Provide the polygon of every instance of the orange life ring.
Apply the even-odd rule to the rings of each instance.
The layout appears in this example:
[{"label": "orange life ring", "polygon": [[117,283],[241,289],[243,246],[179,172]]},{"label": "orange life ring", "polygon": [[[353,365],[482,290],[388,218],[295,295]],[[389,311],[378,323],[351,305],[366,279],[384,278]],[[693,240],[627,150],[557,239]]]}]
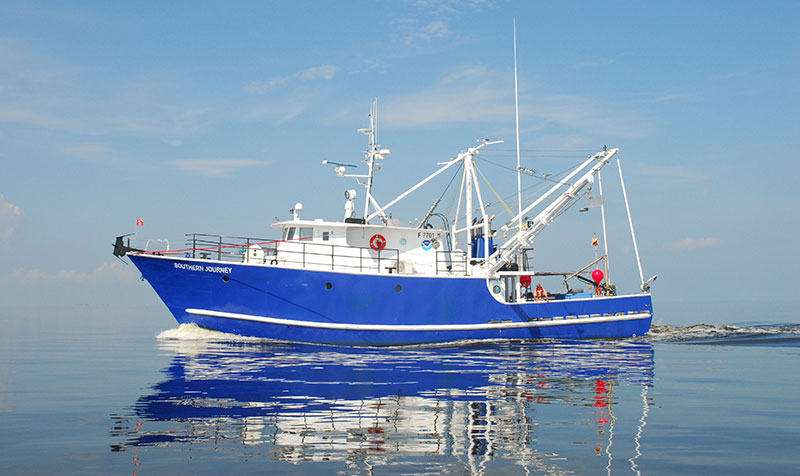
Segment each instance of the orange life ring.
[{"label": "orange life ring", "polygon": [[372,249],[376,251],[380,251],[384,249],[387,243],[385,237],[380,234],[376,234],[371,237],[369,242]]}]

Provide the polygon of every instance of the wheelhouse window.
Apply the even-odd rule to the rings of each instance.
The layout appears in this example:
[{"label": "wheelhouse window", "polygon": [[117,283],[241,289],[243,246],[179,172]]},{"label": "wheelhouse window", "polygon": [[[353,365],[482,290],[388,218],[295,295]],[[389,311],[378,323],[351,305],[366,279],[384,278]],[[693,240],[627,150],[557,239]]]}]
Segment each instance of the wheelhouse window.
[{"label": "wheelhouse window", "polygon": [[284,235],[283,240],[290,240],[294,239],[296,231],[296,227],[291,227],[284,229]]},{"label": "wheelhouse window", "polygon": [[322,232],[322,240],[325,241],[329,241],[330,236],[330,232],[326,231]]},{"label": "wheelhouse window", "polygon": [[309,227],[302,227],[300,228],[300,232],[299,239],[302,240],[311,240],[313,237],[313,228]]}]

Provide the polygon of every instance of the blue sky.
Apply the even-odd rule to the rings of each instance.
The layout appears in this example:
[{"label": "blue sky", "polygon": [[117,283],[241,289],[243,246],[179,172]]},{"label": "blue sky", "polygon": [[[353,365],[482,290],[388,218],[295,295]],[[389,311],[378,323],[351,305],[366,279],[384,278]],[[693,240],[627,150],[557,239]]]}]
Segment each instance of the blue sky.
[{"label": "blue sky", "polygon": [[[657,300],[794,299],[800,215],[797,210],[800,59],[800,3],[792,1],[738,2],[512,2],[472,1],[236,2],[2,2],[0,14],[0,299],[9,304],[100,304],[152,302],[157,299],[133,270],[110,255],[114,235],[136,231],[144,238],[169,238],[174,248],[188,232],[270,237],[274,217],[286,218],[293,203],[303,201],[305,218],[342,218],[342,191],[353,186],[319,163],[324,159],[358,163],[366,140],[354,130],[365,126],[371,100],[379,98],[380,143],[393,151],[376,182],[376,195],[384,203],[482,136],[507,140],[485,158],[513,166],[514,104],[512,21],[517,21],[522,150],[597,150],[604,145],[619,147],[646,275],[660,274],[653,291]],[[610,237],[617,279],[638,280],[613,166],[603,170],[609,213],[623,213],[608,221],[620,230]],[[577,243],[586,255],[592,232],[600,233],[596,213],[587,236],[572,229],[582,218],[575,214],[542,235],[537,256],[543,266],[558,267],[562,257],[587,262],[559,248],[560,243]],[[423,215],[436,192],[398,208],[395,215],[404,220]],[[541,160],[526,151],[525,166],[553,171],[566,162]]]}]

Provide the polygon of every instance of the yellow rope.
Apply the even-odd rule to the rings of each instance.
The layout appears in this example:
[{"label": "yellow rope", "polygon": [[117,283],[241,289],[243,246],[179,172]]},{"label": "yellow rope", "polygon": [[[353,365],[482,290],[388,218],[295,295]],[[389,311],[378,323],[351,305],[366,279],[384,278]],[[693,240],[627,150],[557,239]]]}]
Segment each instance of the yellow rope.
[{"label": "yellow rope", "polygon": [[488,186],[509,214],[512,219],[515,215],[510,208],[503,200],[495,190],[484,175],[477,166],[477,165],[473,163],[474,168],[477,170]]}]

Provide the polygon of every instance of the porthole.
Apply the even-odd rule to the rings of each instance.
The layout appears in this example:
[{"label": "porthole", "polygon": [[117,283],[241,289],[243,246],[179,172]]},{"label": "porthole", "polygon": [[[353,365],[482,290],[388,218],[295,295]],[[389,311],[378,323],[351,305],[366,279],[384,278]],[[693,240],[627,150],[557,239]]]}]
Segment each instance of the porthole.
[{"label": "porthole", "polygon": [[332,283],[328,282],[325,285],[326,289],[328,290],[332,289]]},{"label": "porthole", "polygon": [[501,286],[497,285],[494,285],[493,288],[493,293],[498,294],[502,292],[502,290]]},{"label": "porthole", "polygon": [[401,245],[405,246],[407,244],[407,240],[405,238],[401,238],[399,241]]},{"label": "porthole", "polygon": [[398,284],[398,285],[395,286],[395,290],[396,292],[400,292],[402,290],[402,286]]},{"label": "porthole", "polygon": [[230,278],[228,277],[230,276],[224,275],[223,274],[222,279],[224,282],[228,282]]}]

